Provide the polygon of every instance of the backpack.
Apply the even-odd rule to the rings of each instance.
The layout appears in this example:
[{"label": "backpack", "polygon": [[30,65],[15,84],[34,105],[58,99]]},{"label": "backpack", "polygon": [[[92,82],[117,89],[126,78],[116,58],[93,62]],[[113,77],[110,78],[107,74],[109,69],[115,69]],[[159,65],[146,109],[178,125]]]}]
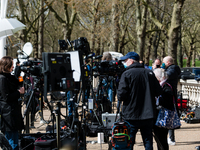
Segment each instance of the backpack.
[{"label": "backpack", "polygon": [[129,123],[125,121],[121,121],[113,123],[112,128],[111,126],[112,130],[112,133],[111,142],[113,149],[114,150],[129,150],[131,149],[132,141],[131,143],[130,131],[131,127]]}]

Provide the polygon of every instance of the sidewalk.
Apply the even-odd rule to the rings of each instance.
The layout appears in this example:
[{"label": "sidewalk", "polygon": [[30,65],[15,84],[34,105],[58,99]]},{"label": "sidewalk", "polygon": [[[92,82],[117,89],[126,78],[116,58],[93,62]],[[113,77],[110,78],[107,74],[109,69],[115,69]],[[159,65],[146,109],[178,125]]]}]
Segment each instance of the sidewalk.
[{"label": "sidewalk", "polygon": [[[175,134],[176,144],[175,146],[169,146],[169,150],[196,150],[195,148],[196,146],[200,146],[200,123],[196,124],[188,124],[184,122],[182,122],[182,125],[180,129],[175,130]],[[134,146],[134,150],[144,150],[142,139],[139,131],[136,136],[136,143]],[[89,143],[91,144],[87,144],[87,149],[90,150],[101,150],[101,144],[95,143],[97,144],[93,144]],[[109,144],[106,143],[102,144],[102,150],[108,150],[108,145]],[[95,138],[91,138],[87,137],[87,141],[97,141],[97,137]],[[155,140],[153,145],[154,149],[155,150],[157,150],[157,146]]]},{"label": "sidewalk", "polygon": [[[182,121],[182,125],[180,129],[175,130],[175,134],[176,144],[175,146],[171,146],[170,144],[169,148],[171,150],[195,150],[196,145],[197,146],[200,146],[200,123],[194,124],[190,124],[183,122]],[[108,150],[108,145],[107,143],[101,144],[97,143],[98,139],[97,137],[87,137],[86,139],[88,143],[87,146],[87,150]],[[30,132],[31,133],[35,133],[39,132],[44,133],[46,132],[46,124],[40,124],[40,119],[38,118],[35,123],[35,129],[31,129]],[[134,150],[144,150],[144,148],[140,132],[138,132],[136,136],[136,143],[134,146]],[[50,119],[50,111],[48,110],[44,110],[44,117],[47,121],[48,120]],[[156,142],[154,140],[154,146],[153,144],[154,150],[157,150]],[[61,111],[64,115],[65,113],[65,109],[63,108],[62,107]],[[96,144],[92,144],[92,141],[96,142],[94,143]]]}]

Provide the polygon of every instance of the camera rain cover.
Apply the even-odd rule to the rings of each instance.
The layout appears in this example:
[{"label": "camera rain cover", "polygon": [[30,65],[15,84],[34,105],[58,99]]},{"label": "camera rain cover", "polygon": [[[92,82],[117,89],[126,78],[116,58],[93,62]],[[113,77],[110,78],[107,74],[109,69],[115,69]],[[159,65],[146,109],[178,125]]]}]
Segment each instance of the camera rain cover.
[{"label": "camera rain cover", "polygon": [[70,54],[62,53],[48,53],[44,52],[42,55],[43,57],[44,77],[46,82],[48,82],[44,85],[47,86],[47,91],[64,91],[71,90],[75,87],[74,86],[73,72],[71,68]]}]

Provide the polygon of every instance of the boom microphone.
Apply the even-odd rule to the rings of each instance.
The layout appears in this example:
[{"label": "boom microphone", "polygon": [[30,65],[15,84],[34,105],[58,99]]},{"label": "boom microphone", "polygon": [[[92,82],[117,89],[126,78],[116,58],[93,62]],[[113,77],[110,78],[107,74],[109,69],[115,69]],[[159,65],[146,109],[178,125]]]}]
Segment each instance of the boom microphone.
[{"label": "boom microphone", "polygon": [[104,56],[101,55],[97,55],[99,56],[95,56],[94,59],[100,59]]},{"label": "boom microphone", "polygon": [[94,55],[95,57],[95,53],[91,53],[93,54],[89,54],[88,57],[87,55],[85,59],[88,59],[93,57]]}]

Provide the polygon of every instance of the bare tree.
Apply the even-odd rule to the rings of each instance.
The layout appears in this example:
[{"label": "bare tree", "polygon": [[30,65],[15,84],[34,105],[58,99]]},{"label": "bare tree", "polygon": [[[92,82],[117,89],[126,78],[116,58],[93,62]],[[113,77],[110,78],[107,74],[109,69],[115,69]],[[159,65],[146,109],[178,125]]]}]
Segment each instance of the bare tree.
[{"label": "bare tree", "polygon": [[39,32],[38,37],[39,35],[38,40],[38,45],[39,43],[38,48],[38,58],[41,59],[42,59],[42,53],[44,50],[44,0],[40,0],[40,8],[41,6],[40,11],[41,15],[39,21]]},{"label": "bare tree", "polygon": [[[162,1],[162,5],[160,4],[161,2],[160,0],[155,0],[156,5],[155,7],[155,11],[156,17],[162,24],[165,13],[163,12],[165,12],[166,4],[166,0],[164,0]],[[157,57],[157,52],[158,54],[157,50],[159,45],[161,33],[161,31],[156,25],[155,30],[153,40],[152,44],[153,43],[152,59],[155,60]]]},{"label": "bare tree", "polygon": [[119,7],[118,9],[119,5],[119,0],[113,0],[112,3],[112,14],[111,16],[112,20],[112,24],[111,31],[112,29],[111,44],[111,48],[110,46],[111,51],[115,51],[118,52],[119,40],[119,29],[120,31],[119,24]]},{"label": "bare tree", "polygon": [[[149,0],[145,0],[141,2],[140,0],[135,0],[136,10],[136,15],[137,21],[136,25],[137,35],[137,50],[139,51],[140,59],[143,60],[143,57],[145,45],[146,29],[146,25],[147,25],[146,21],[147,15],[147,9],[146,4],[147,6],[149,2]],[[142,2],[143,3],[144,1],[146,5],[144,5],[141,11]]]},{"label": "bare tree", "polygon": [[172,56],[173,60],[174,58],[174,63],[177,64],[177,48],[179,37],[178,39],[178,34],[181,23],[181,11],[185,0],[175,0],[172,16],[171,21],[171,25],[168,32],[168,38],[169,36],[168,43],[168,55]]},{"label": "bare tree", "polygon": [[200,43],[200,40],[198,40],[198,36],[199,32],[200,23],[196,23],[192,22],[190,26],[189,24],[187,30],[186,29],[184,33],[185,39],[189,44],[189,51],[187,53],[187,57],[188,57],[186,66],[189,67],[190,67],[190,63],[192,59],[192,56],[194,53],[193,62],[192,66],[195,66],[195,58],[196,48],[195,43],[196,45],[199,41]]},{"label": "bare tree", "polygon": [[[134,22],[134,15],[136,14],[131,12],[135,12],[134,2],[127,0],[123,1],[121,1],[118,13],[119,17],[119,23],[120,27],[119,32],[120,30],[119,37],[119,51],[120,53],[124,53],[124,50],[125,46],[133,40],[135,39],[132,32],[130,30],[130,34],[129,32],[129,28],[130,28],[134,27],[132,26]],[[128,34],[132,35],[130,40],[129,38],[128,38]]]},{"label": "bare tree", "polygon": [[17,17],[20,21],[26,25],[26,28],[20,32],[20,36],[19,36],[21,44],[22,47],[27,41],[29,41],[33,43],[33,45],[35,58],[38,58],[38,27],[39,29],[38,21],[40,17],[48,8],[46,7],[44,7],[42,11],[39,11],[40,5],[39,0],[35,1],[21,0],[17,0],[16,2],[18,7],[16,7],[14,8],[17,13],[18,11],[18,13],[14,15],[17,15],[12,17]]},{"label": "bare tree", "polygon": [[165,25],[160,22],[160,21],[156,19],[152,9],[149,6],[150,13],[151,18],[156,25],[161,29],[167,38],[168,40],[168,55],[171,55],[174,60],[175,64],[177,64],[177,51],[178,39],[178,34],[181,23],[181,11],[185,0],[175,0],[173,10],[171,19],[171,23],[169,29],[167,29]]},{"label": "bare tree", "polygon": [[[52,0],[47,1],[48,0],[44,1],[47,5],[49,9],[54,15],[57,21],[62,25],[63,29],[64,40],[71,40],[71,36],[73,29],[73,28],[77,13],[76,8],[76,4],[75,0],[64,0],[60,1]],[[62,7],[64,10],[64,12],[59,12],[58,10],[54,9],[54,5],[57,5],[59,2],[61,6],[60,10]],[[63,15],[64,13],[64,17]]]}]

